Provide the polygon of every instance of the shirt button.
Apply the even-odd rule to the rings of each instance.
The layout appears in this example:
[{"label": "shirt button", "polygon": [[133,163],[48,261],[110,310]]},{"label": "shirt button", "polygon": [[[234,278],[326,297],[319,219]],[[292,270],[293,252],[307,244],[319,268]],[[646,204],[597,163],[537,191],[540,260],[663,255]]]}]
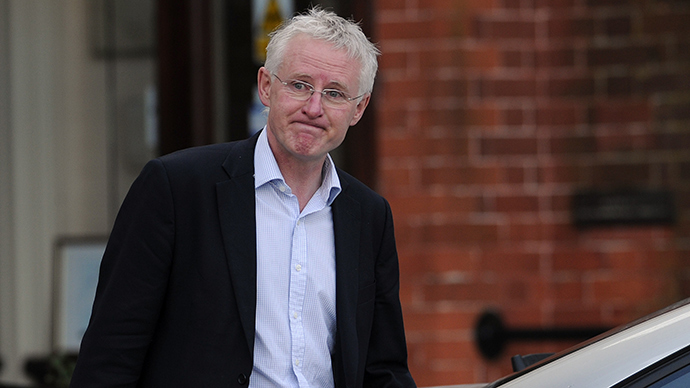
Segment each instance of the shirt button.
[{"label": "shirt button", "polygon": [[298,313],[296,312],[295,313],[294,311],[293,316],[296,320],[298,317]]},{"label": "shirt button", "polygon": [[280,191],[284,193],[287,189],[285,185],[280,185],[279,188]]},{"label": "shirt button", "polygon": [[298,366],[300,365],[300,360],[298,359],[296,360],[295,361],[295,365]]},{"label": "shirt button", "polygon": [[299,272],[301,271],[302,267],[300,264],[297,264],[295,267],[296,271]]}]

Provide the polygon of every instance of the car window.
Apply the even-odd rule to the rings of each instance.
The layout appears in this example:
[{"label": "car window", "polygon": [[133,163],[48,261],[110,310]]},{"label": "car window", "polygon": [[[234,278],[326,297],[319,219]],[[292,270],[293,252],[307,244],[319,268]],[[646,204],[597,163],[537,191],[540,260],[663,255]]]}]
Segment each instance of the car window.
[{"label": "car window", "polygon": [[678,370],[653,384],[648,386],[648,388],[685,388],[690,387],[690,365],[687,365],[679,370]]},{"label": "car window", "polygon": [[690,345],[667,357],[659,361],[653,365],[640,371],[636,374],[615,385],[613,388],[685,388],[690,387]]}]

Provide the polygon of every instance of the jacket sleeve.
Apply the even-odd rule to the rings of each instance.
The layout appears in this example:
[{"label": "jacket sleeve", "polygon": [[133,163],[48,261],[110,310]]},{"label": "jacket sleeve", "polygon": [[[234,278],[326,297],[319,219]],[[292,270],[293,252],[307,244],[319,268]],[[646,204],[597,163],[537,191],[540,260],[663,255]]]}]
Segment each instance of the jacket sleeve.
[{"label": "jacket sleeve", "polygon": [[98,284],[90,322],[82,341],[78,359],[71,383],[72,388],[91,387],[133,387],[137,384],[164,300],[171,265],[174,234],[173,199],[165,169],[159,160],[153,160],[146,165],[126,196],[117,217],[101,264]]},{"label": "jacket sleeve", "polygon": [[393,387],[417,387],[409,371],[407,361],[407,351],[402,312],[399,296],[399,266],[394,233],[392,214],[389,204],[384,200],[385,206],[385,212],[380,247],[375,264],[376,288],[374,315],[367,356],[364,380],[364,387],[378,388]]}]

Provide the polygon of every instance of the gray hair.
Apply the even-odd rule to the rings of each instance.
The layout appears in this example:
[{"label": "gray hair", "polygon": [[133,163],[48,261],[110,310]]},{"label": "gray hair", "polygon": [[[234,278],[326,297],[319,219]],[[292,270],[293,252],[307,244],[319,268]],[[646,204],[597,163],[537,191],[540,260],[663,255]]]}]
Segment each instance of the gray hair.
[{"label": "gray hair", "polygon": [[331,43],[335,49],[344,49],[350,58],[358,60],[361,64],[361,68],[359,80],[359,94],[368,93],[372,91],[375,78],[378,67],[377,56],[381,53],[378,49],[366,36],[358,24],[350,19],[345,19],[332,12],[324,10],[317,6],[303,14],[299,14],[287,20],[269,35],[271,39],[266,49],[266,60],[264,66],[271,73],[277,72],[283,61],[286,48],[291,39],[299,35],[303,34],[315,39]]}]

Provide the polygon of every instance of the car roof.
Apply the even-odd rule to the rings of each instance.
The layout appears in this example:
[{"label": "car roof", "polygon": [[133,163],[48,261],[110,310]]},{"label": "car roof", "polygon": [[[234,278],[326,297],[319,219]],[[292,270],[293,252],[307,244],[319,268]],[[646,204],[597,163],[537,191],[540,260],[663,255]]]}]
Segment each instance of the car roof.
[{"label": "car roof", "polygon": [[575,347],[555,355],[525,370],[509,376],[488,386],[506,388],[531,387],[609,387],[623,380],[690,345],[690,299],[686,299],[656,313],[598,336]]}]

